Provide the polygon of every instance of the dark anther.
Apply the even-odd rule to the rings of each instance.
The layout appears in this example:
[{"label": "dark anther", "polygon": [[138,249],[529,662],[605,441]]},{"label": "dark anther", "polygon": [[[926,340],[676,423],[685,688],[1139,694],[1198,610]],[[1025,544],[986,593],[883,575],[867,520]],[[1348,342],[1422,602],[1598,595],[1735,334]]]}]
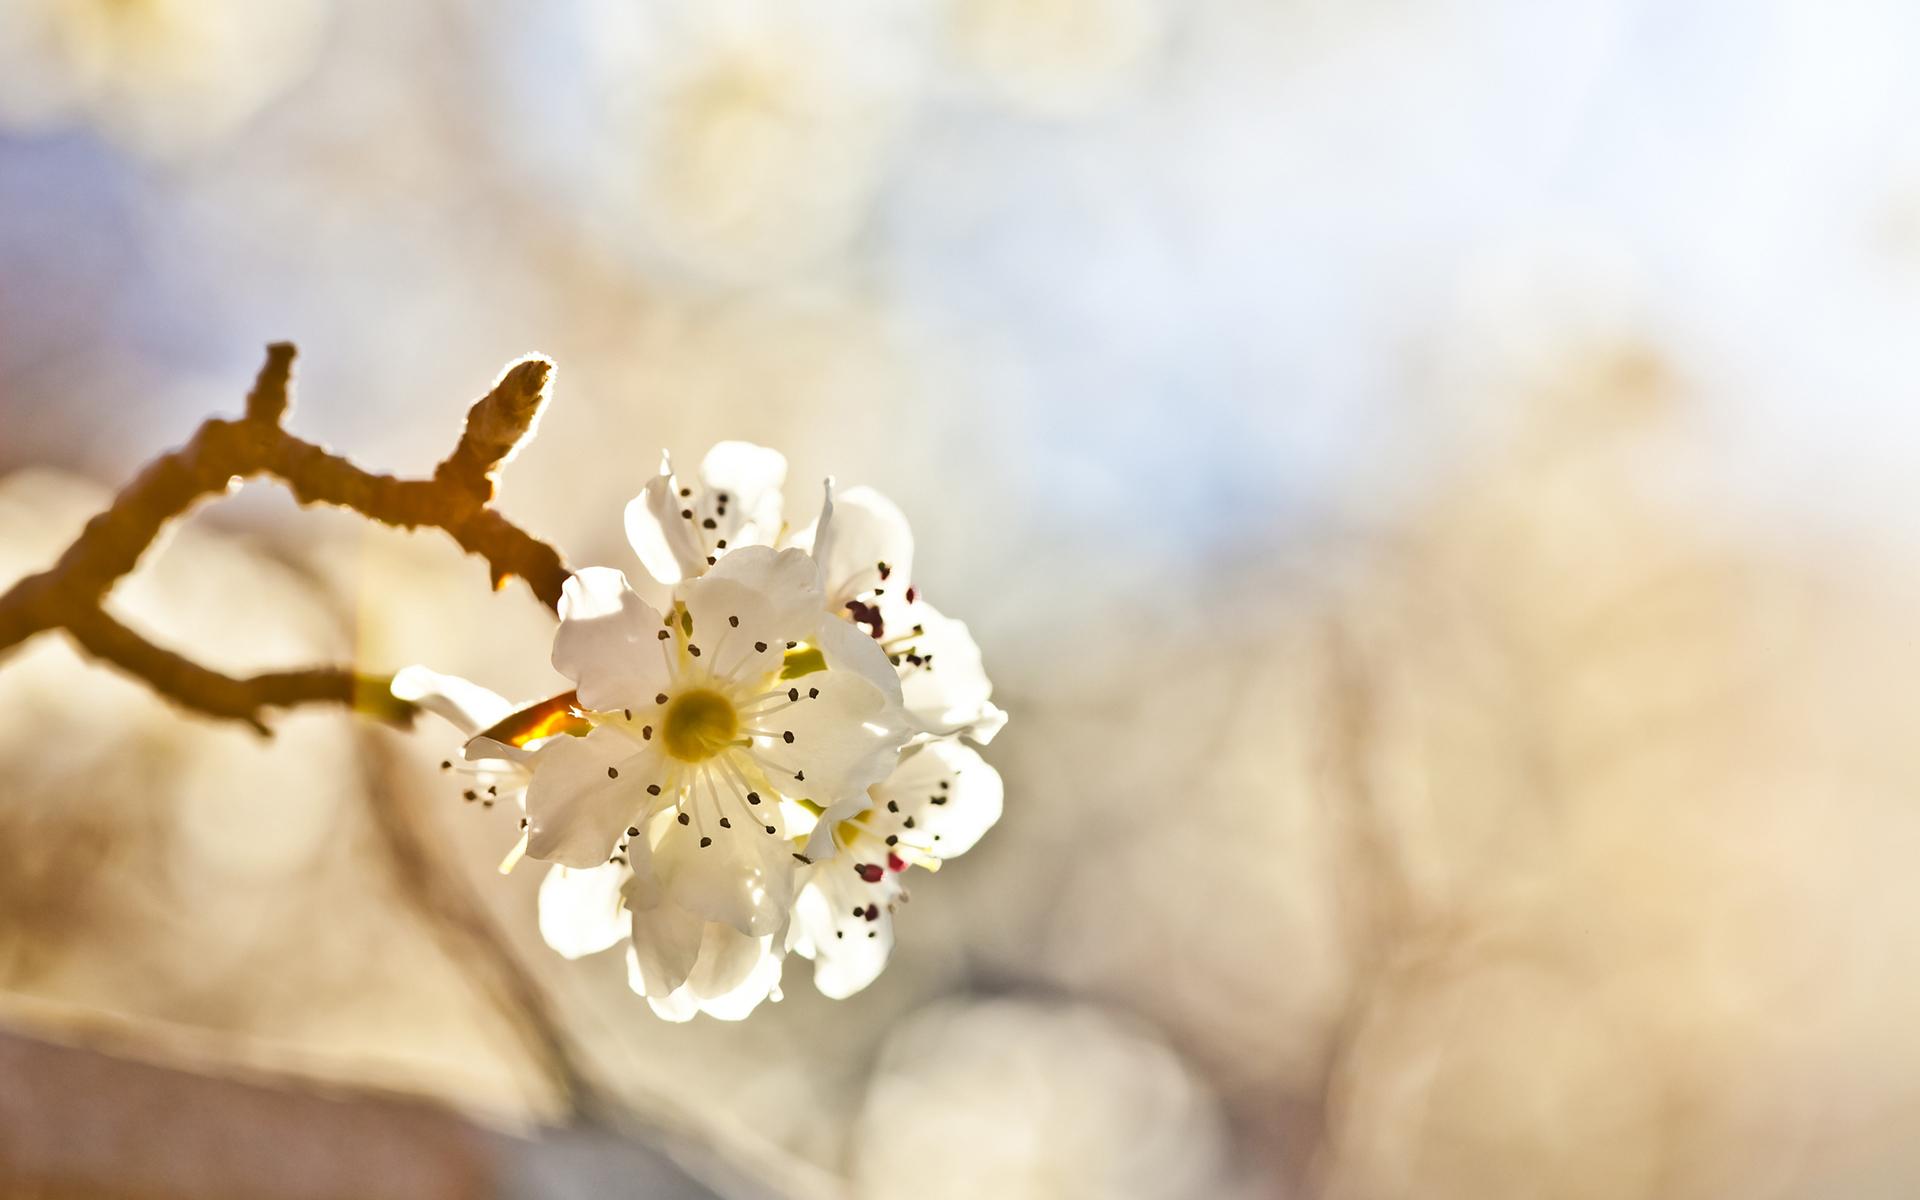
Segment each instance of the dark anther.
[{"label": "dark anther", "polygon": [[785,743],[792,744],[795,739],[792,731],[784,731],[782,735]]},{"label": "dark anther", "polygon": [[665,704],[668,700],[668,696],[664,693],[660,693],[656,695],[656,704]]},{"label": "dark anther", "polygon": [[623,715],[627,720],[631,720],[631,713],[630,709],[623,709]]},{"label": "dark anther", "polygon": [[712,838],[703,836],[700,843],[702,849],[708,847],[712,844]]},{"label": "dark anther", "polygon": [[630,837],[639,835],[638,827],[630,826],[627,831],[627,832]]},{"label": "dark anther", "polygon": [[860,864],[855,867],[856,872],[863,881],[870,883],[875,883],[880,881],[884,874],[884,868],[877,864]]},{"label": "dark anther", "polygon": [[897,844],[898,840],[899,840],[897,835],[889,835],[886,839],[886,844],[890,846]]},{"label": "dark anther", "polygon": [[796,648],[798,642],[790,641],[786,641],[785,648],[790,650]]},{"label": "dark anther", "polygon": [[836,938],[840,939],[844,939],[844,931],[836,930]]},{"label": "dark anther", "polygon": [[482,800],[483,807],[488,808],[492,808],[494,801],[491,799]]},{"label": "dark anther", "polygon": [[487,789],[487,795],[497,796],[497,786],[489,786]]},{"label": "dark anther", "polygon": [[685,812],[681,812],[677,818],[680,824],[685,825],[690,824],[690,816]]},{"label": "dark anther", "polygon": [[804,781],[804,771],[796,772],[794,777],[796,781]]},{"label": "dark anther", "polygon": [[684,487],[680,489],[679,494],[683,498],[691,495],[691,489]]},{"label": "dark anther", "polygon": [[758,641],[754,644],[756,652],[763,653],[767,650],[767,644],[763,641]]},{"label": "dark anther", "polygon": [[451,770],[452,764],[450,760],[444,760],[440,765],[442,770]]},{"label": "dark anther", "polygon": [[790,688],[789,693],[790,702],[797,702],[799,696],[797,688]]},{"label": "dark anther", "polygon": [[719,821],[720,826],[723,828],[731,828],[729,819],[723,816]]},{"label": "dark anther", "polygon": [[816,687],[809,689],[809,698],[818,698],[819,694],[819,689]]},{"label": "dark anther", "polygon": [[661,790],[659,784],[652,784],[647,787],[648,793],[655,796],[659,795]]},{"label": "dark anther", "polygon": [[685,519],[691,519],[693,515],[692,510],[688,509],[682,509],[681,516]]},{"label": "dark anther", "polygon": [[748,802],[752,805],[758,805],[761,801],[757,792],[750,791],[747,795]]},{"label": "dark anther", "polygon": [[716,547],[719,549],[727,549],[727,542],[725,539],[717,540]]},{"label": "dark anther", "polygon": [[664,629],[659,632],[658,636],[659,640],[666,640],[670,637],[670,633]]},{"label": "dark anther", "polygon": [[470,789],[463,793],[465,800],[470,801],[476,800],[479,794],[475,791]]},{"label": "dark anther", "polygon": [[710,566],[715,565],[717,561],[717,557],[710,554],[707,558],[707,564]]},{"label": "dark anther", "polygon": [[609,778],[618,778],[618,772],[615,767],[611,766],[607,768],[607,773]]},{"label": "dark anther", "polygon": [[767,834],[776,834],[775,826],[769,825],[764,827]]},{"label": "dark anther", "polygon": [[792,857],[804,864],[811,864],[812,860],[803,854],[798,853],[794,853]]},{"label": "dark anther", "polygon": [[717,494],[717,500],[720,505],[726,505],[729,501],[729,497],[727,493],[722,492]]},{"label": "dark anther", "polygon": [[896,813],[900,810],[899,809],[896,801],[889,801],[887,806],[889,811]]},{"label": "dark anther", "polygon": [[703,528],[708,529],[713,529],[717,528],[717,522],[712,518],[707,518],[702,521]]},{"label": "dark anther", "polygon": [[729,615],[729,622],[730,626],[738,628],[739,622],[737,615]]},{"label": "dark anther", "polygon": [[904,827],[910,829],[915,828],[915,820],[912,816],[908,816],[904,821]]},{"label": "dark anther", "polygon": [[917,588],[910,585],[906,592],[906,599],[908,603],[913,603],[917,598]]},{"label": "dark anther", "polygon": [[652,727],[649,725],[643,727],[643,740],[650,740],[652,731]]},{"label": "dark anther", "polygon": [[695,645],[689,644],[688,648],[689,654],[696,657],[700,656],[701,652],[699,648]]},{"label": "dark anther", "polygon": [[879,561],[877,565],[880,577],[884,581],[888,579],[892,568],[885,561]]}]

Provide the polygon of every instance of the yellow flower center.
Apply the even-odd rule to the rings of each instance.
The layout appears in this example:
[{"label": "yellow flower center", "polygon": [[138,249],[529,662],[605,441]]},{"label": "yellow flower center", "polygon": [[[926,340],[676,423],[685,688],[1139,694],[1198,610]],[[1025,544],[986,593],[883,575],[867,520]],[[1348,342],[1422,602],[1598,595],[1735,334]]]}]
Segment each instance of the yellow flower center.
[{"label": "yellow flower center", "polygon": [[685,762],[699,762],[710,758],[735,742],[739,725],[738,715],[732,703],[724,696],[711,690],[697,689],[682,693],[673,700],[666,711],[663,733],[664,748],[670,756]]}]

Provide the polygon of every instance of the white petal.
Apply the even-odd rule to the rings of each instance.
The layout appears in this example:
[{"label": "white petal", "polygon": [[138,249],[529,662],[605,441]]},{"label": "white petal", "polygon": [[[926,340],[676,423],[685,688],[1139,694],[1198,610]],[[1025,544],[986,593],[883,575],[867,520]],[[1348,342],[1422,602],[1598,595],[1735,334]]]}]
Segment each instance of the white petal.
[{"label": "white petal", "polygon": [[660,779],[660,755],[611,727],[601,726],[584,738],[563,736],[546,741],[532,758],[533,774],[526,800],[529,823],[528,855],[579,868],[597,867],[610,858],[624,829],[645,815],[650,798],[644,787]]},{"label": "white petal", "polygon": [[416,664],[400,671],[393,679],[389,689],[396,698],[409,701],[447,720],[469,738],[497,723],[512,711],[512,704],[485,688],[459,677],[440,674]]},{"label": "white petal", "polygon": [[656,907],[632,912],[631,933],[634,956],[630,961],[631,983],[636,977],[640,985],[634,989],[650,997],[666,998],[684,985],[698,962],[707,924],[697,915],[671,903],[664,903]]},{"label": "white petal", "polygon": [[[717,1018],[731,1021],[743,1019],[771,994],[778,999],[777,989],[784,963],[782,956],[764,948],[751,973],[729,993],[701,1001],[700,1009]],[[780,939],[764,939],[778,945]]]},{"label": "white petal", "polygon": [[[990,739],[1005,717],[987,701],[993,688],[984,671],[978,647],[963,621],[947,617],[923,602],[903,607],[898,618],[905,626],[897,630],[891,618],[886,631],[891,639],[909,633],[917,624],[921,631],[908,642],[895,644],[895,653],[903,655],[899,670],[905,706],[922,729],[940,734],[966,732],[983,742]],[[906,654],[922,659],[915,664]]]},{"label": "white petal", "polygon": [[897,771],[871,791],[877,806],[865,821],[876,836],[894,835],[944,860],[966,852],[1000,818],[1003,802],[1003,782],[995,769],[970,748],[951,738],[916,746],[903,754]]},{"label": "white petal", "polygon": [[686,982],[694,995],[705,1001],[723,996],[733,991],[750,977],[766,949],[768,938],[745,935],[726,922],[708,922],[704,930],[698,961]]},{"label": "white petal", "polygon": [[683,987],[666,998],[647,997],[648,1004],[660,1018],[676,1023],[685,1023],[700,1012],[700,1002],[687,987]]},{"label": "white petal", "polygon": [[813,550],[824,574],[830,610],[840,614],[846,602],[876,589],[904,592],[911,582],[914,545],[910,527],[902,511],[890,500],[873,488],[860,486],[833,495],[818,524]]},{"label": "white petal", "polygon": [[885,695],[890,712],[897,710],[901,719],[905,720],[904,699],[899,674],[878,642],[862,627],[846,621],[828,618],[822,620],[814,636],[815,644],[820,648],[827,667],[832,670],[855,673],[873,683]]},{"label": "white petal", "polygon": [[647,705],[670,679],[666,656],[660,648],[658,635],[663,629],[661,614],[635,595],[620,572],[606,568],[585,568],[565,583],[560,609],[561,621],[551,658],[555,668],[577,684],[581,707],[600,712]]},{"label": "white petal", "polygon": [[705,568],[705,554],[693,533],[691,523],[680,515],[686,506],[678,495],[678,483],[664,461],[661,470],[625,508],[625,527],[630,544],[649,572],[663,584],[673,584],[697,575]]},{"label": "white petal", "polygon": [[[670,903],[685,907],[710,921],[725,922],[744,934],[761,938],[780,928],[795,891],[792,843],[776,835],[768,835],[757,825],[718,829],[713,813],[703,811],[703,827],[671,823],[653,850],[652,865]],[[702,836],[713,839],[708,847],[698,845]]]},{"label": "white petal", "polygon": [[747,545],[772,545],[783,527],[783,501],[781,493],[787,474],[787,460],[776,451],[747,442],[729,441],[716,444],[703,460],[699,473],[707,491],[717,497],[726,495],[726,502],[713,505],[720,537],[727,539],[730,550]]},{"label": "white petal", "polygon": [[571,960],[609,948],[628,934],[630,924],[622,905],[622,891],[628,875],[627,867],[617,863],[582,870],[555,864],[542,882],[538,897],[539,928],[547,945]]},{"label": "white petal", "polygon": [[[892,915],[888,907],[899,894],[890,871],[878,884],[868,884],[855,874],[852,865],[838,862],[821,866],[803,890],[795,908],[795,921],[803,925],[814,952],[814,978],[817,989],[835,1000],[852,995],[870,984],[884,968],[893,945]],[[875,919],[869,920],[863,915],[870,905],[878,912]]]},{"label": "white petal", "polygon": [[[664,1019],[678,1023],[689,1021],[699,1010],[697,1001],[684,986],[665,997],[647,997],[649,1005],[655,1013]],[[646,996],[646,983],[642,976],[638,957],[630,944],[627,953],[628,982],[631,989],[639,995]]]},{"label": "white petal", "polygon": [[781,667],[787,642],[809,639],[824,622],[818,572],[811,558],[800,550],[775,551],[765,546],[751,546],[729,553],[702,577],[685,587],[685,603],[693,624],[692,643],[701,646],[709,670],[724,678],[755,680]]},{"label": "white petal", "polygon": [[[843,670],[812,673],[793,681],[804,697],[800,702],[757,719],[754,727],[775,737],[771,747],[754,751],[757,759],[791,767],[805,779],[777,784],[792,799],[810,799],[824,807],[858,796],[892,772],[900,749],[911,734],[900,710],[889,705],[885,694],[866,679]],[[818,697],[805,698],[817,690]]]}]

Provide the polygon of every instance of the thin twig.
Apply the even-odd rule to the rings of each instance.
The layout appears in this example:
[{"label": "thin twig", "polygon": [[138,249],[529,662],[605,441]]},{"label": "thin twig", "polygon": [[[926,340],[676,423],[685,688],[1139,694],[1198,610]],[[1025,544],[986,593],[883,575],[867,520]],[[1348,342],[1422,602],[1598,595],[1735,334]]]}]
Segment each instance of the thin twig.
[{"label": "thin twig", "polygon": [[153,644],[107,615],[101,607],[112,586],[134,568],[162,530],[207,497],[226,493],[237,480],[264,475],[283,482],[302,505],[320,502],[348,508],[378,522],[404,528],[435,526],[450,534],[463,549],[486,559],[494,587],[521,576],[541,601],[555,611],[569,571],[557,550],[520,529],[492,507],[497,470],[532,433],[547,397],[553,364],[535,355],[513,363],[467,415],[461,439],[429,480],[405,480],[368,472],[283,430],[296,349],[289,342],[270,345],[241,420],[208,419],[184,446],[150,463],[82,533],[52,568],[20,580],[0,598],[0,654],[44,630],[65,629],[87,652],[122,669],[184,707],[215,717],[241,720],[266,733],[262,709],[316,702],[340,703],[400,725],[411,719],[413,706],[390,696],[387,680],[330,666],[232,679]]},{"label": "thin twig", "polygon": [[367,807],[386,853],[395,885],[456,962],[466,966],[497,1010],[505,1015],[572,1117],[612,1130],[626,1120],[626,1107],[599,1082],[546,992],[509,943],[466,876],[453,865],[389,736],[375,729],[361,729],[357,740],[364,763]]}]

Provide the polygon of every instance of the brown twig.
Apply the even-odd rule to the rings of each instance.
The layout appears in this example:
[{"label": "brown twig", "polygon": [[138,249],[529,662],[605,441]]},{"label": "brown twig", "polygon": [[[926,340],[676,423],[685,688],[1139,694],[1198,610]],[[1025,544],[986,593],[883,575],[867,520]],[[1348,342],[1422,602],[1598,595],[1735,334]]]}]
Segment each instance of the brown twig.
[{"label": "brown twig", "polygon": [[387,734],[364,728],[357,737],[365,768],[367,808],[387,855],[392,879],[403,899],[419,913],[450,955],[481,986],[485,995],[507,1019],[569,1113],[577,1119],[612,1129],[620,1123],[625,1107],[599,1082],[545,990],[511,946],[466,876],[449,860],[429,813]]},{"label": "brown twig", "polygon": [[544,358],[529,357],[510,364],[486,396],[471,406],[458,445],[427,480],[406,480],[371,473],[283,430],[296,349],[290,342],[271,345],[240,420],[208,419],[184,446],[152,462],[95,518],[52,568],[20,580],[0,598],[0,653],[45,630],[64,629],[89,653],[122,669],[183,706],[214,717],[242,720],[267,733],[261,710],[313,702],[340,703],[400,725],[410,720],[414,706],[390,696],[387,680],[331,666],[233,679],[155,645],[107,615],[101,605],[115,582],[131,571],[162,530],[206,497],[225,493],[237,480],[265,474],[282,481],[302,505],[319,502],[342,506],[389,526],[442,528],[467,552],[486,558],[494,587],[518,575],[549,608],[555,609],[569,571],[557,550],[515,526],[493,507],[496,471],[532,433],[546,399],[553,365]]}]

